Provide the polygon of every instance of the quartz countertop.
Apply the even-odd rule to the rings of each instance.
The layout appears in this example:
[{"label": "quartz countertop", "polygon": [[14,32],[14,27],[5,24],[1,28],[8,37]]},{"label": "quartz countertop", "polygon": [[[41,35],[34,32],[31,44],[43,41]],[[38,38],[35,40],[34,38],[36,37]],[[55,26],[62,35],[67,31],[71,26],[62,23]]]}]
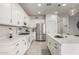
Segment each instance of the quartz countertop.
[{"label": "quartz countertop", "polygon": [[73,35],[63,35],[68,37],[61,38],[57,38],[53,37],[56,36],[48,33],[46,34],[48,35],[53,39],[60,43],[61,44],[79,44],[79,37],[77,37]]}]

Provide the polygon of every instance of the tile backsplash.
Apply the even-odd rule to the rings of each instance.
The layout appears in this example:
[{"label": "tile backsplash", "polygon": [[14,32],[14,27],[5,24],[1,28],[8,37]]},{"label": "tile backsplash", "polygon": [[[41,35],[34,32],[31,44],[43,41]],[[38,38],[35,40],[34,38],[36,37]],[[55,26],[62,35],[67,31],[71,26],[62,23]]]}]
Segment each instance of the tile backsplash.
[{"label": "tile backsplash", "polygon": [[12,30],[12,35],[14,38],[17,34],[16,29],[16,27],[3,26],[0,26],[0,39],[4,38],[8,38],[10,34],[10,27]]}]

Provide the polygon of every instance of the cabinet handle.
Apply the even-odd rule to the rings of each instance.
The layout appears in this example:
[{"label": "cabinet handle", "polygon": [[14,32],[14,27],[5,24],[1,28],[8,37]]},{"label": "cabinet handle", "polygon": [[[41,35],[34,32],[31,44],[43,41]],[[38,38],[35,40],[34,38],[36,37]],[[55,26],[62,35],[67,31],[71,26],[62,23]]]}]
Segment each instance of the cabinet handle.
[{"label": "cabinet handle", "polygon": [[10,19],[11,24],[12,23],[12,19]]},{"label": "cabinet handle", "polygon": [[55,45],[56,46],[57,46],[56,42]]},{"label": "cabinet handle", "polygon": [[55,46],[54,47],[55,49],[59,49]]},{"label": "cabinet handle", "polygon": [[24,40],[23,39],[23,41],[24,41]]},{"label": "cabinet handle", "polygon": [[19,49],[16,53],[17,55],[19,53]]},{"label": "cabinet handle", "polygon": [[20,24],[19,20],[18,22],[18,26]]},{"label": "cabinet handle", "polygon": [[18,46],[20,44],[18,43],[15,45]]},{"label": "cabinet handle", "polygon": [[25,44],[26,46],[26,41]]},{"label": "cabinet handle", "polygon": [[51,42],[48,43],[51,44]]}]

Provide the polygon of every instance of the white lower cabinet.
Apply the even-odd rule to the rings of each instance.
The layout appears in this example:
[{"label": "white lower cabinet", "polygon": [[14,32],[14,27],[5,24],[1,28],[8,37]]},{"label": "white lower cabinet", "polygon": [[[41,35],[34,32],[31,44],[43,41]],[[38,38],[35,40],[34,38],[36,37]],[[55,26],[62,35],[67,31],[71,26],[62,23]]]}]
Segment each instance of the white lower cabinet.
[{"label": "white lower cabinet", "polygon": [[[27,50],[30,46],[31,45],[31,41],[29,44],[28,40],[29,42],[29,37],[31,36],[25,36],[21,38],[16,39],[18,40],[17,41],[11,44],[5,45],[0,45],[0,55],[23,55]],[[31,39],[30,38],[30,40],[31,40]]]},{"label": "white lower cabinet", "polygon": [[68,35],[67,38],[56,38],[52,35],[48,33],[46,36],[47,41],[47,45],[52,55],[79,55],[79,38],[72,35]]},{"label": "white lower cabinet", "polygon": [[47,40],[47,44],[50,51],[52,55],[58,55],[62,53],[60,53],[61,51],[61,44],[60,44],[49,36],[47,34],[46,38]]}]

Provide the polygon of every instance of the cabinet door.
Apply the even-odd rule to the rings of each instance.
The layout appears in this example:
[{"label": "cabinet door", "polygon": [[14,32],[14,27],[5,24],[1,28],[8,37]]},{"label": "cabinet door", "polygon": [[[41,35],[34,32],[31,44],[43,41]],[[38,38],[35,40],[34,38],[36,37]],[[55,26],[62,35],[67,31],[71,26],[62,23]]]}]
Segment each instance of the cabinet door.
[{"label": "cabinet door", "polygon": [[18,9],[18,13],[17,16],[18,14],[18,19],[17,19],[19,23],[18,24],[19,26],[23,26],[23,9],[18,5],[17,4]]},{"label": "cabinet door", "polygon": [[51,54],[55,53],[53,52],[54,50],[53,49],[52,40],[50,36],[46,35],[47,43],[49,49]]},{"label": "cabinet door", "polygon": [[11,24],[11,4],[9,3],[0,3],[0,24]]},{"label": "cabinet door", "polygon": [[[58,42],[54,40],[53,38],[51,42],[52,42],[52,50],[53,50],[53,53],[54,55],[60,55],[60,52],[61,52],[61,44],[59,44]],[[52,41],[53,41],[53,42]]]},{"label": "cabinet door", "polygon": [[12,24],[18,26],[23,26],[23,19],[22,8],[17,4],[12,4]]},{"label": "cabinet door", "polygon": [[17,17],[18,9],[17,11],[18,7],[17,9],[17,4],[12,4],[12,25],[17,25],[18,20],[16,19],[18,19]]},{"label": "cabinet door", "polygon": [[23,49],[25,49],[26,45],[26,43],[25,38],[23,39],[22,40]]},{"label": "cabinet door", "polygon": [[23,19],[24,17],[23,21],[26,22],[27,25],[25,26],[29,27],[30,25],[30,17],[27,15],[25,11],[23,11]]},{"label": "cabinet door", "polygon": [[47,44],[50,51],[52,55],[59,55],[61,51],[61,45],[56,41],[54,39],[47,35],[46,38],[47,36],[46,40],[47,38]]}]

